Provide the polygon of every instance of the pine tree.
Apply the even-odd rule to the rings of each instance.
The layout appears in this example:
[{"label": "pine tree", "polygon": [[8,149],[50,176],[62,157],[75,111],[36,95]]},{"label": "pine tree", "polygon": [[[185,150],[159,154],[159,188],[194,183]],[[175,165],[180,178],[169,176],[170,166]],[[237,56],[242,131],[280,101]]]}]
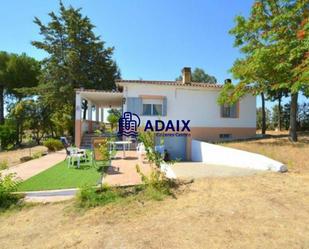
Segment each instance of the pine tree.
[{"label": "pine tree", "polygon": [[[42,76],[40,79],[40,85],[38,90],[47,102],[55,108],[61,108],[66,104],[74,106],[75,88],[108,89],[112,89],[115,87],[114,80],[120,77],[120,72],[115,62],[112,58],[114,47],[105,47],[105,44],[100,37],[95,35],[94,30],[95,27],[87,16],[83,16],[80,9],[76,9],[71,6],[67,8],[60,1],[60,7],[59,14],[52,12],[49,13],[50,21],[45,25],[37,18],[33,21],[40,27],[40,33],[43,37],[43,41],[33,41],[32,44],[36,47],[45,51],[49,55],[42,61]],[[73,107],[72,116],[74,122],[75,111]]]}]

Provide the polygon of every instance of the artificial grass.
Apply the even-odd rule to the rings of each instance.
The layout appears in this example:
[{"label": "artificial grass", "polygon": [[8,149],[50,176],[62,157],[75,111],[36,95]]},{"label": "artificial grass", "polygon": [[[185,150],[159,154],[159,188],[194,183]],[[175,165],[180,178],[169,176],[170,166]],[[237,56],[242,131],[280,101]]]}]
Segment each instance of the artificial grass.
[{"label": "artificial grass", "polygon": [[100,179],[100,173],[96,167],[92,167],[91,163],[81,163],[80,168],[73,167],[67,168],[67,161],[62,161],[54,166],[22,182],[18,186],[18,191],[28,191],[51,190],[55,189],[78,188],[87,185],[92,186],[97,185]]}]

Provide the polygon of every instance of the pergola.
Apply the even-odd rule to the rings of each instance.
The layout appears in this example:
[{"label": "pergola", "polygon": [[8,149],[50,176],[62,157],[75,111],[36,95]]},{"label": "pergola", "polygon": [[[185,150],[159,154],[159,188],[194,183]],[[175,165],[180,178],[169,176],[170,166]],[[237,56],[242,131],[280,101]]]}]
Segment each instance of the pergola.
[{"label": "pergola", "polygon": [[[75,107],[76,112],[75,119],[75,143],[78,147],[81,145],[81,141],[82,137],[85,132],[92,133],[100,124],[104,122],[104,108],[122,108],[123,102],[123,93],[118,91],[109,91],[86,89],[75,89],[76,98]],[[88,105],[86,116],[86,120],[82,118],[82,101],[87,99]],[[95,107],[93,112],[93,106]]]}]

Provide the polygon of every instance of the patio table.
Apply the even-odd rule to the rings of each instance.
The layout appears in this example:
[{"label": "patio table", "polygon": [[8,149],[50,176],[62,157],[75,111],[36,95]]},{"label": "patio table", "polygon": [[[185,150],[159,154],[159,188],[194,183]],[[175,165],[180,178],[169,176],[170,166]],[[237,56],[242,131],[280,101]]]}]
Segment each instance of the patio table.
[{"label": "patio table", "polygon": [[126,144],[128,147],[131,143],[132,145],[132,141],[117,141],[113,142],[109,142],[112,144],[118,145],[122,145],[123,147],[123,158],[127,157],[125,155],[125,150]]}]

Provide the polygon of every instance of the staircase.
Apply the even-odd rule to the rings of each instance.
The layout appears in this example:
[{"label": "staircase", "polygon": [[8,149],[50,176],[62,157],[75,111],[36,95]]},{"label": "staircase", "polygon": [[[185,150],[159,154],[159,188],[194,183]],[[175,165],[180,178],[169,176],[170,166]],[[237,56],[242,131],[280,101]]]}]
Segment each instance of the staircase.
[{"label": "staircase", "polygon": [[92,144],[92,140],[94,137],[98,137],[99,136],[93,133],[85,133],[82,138],[81,144],[81,148],[88,149],[90,149]]}]

